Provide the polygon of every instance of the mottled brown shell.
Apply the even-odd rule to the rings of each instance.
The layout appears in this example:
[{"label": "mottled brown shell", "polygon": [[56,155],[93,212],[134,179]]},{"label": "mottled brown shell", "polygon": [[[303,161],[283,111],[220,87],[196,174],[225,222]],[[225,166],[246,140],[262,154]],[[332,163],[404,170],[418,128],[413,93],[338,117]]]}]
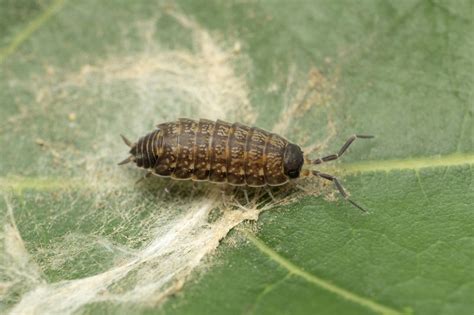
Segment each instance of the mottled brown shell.
[{"label": "mottled brown shell", "polygon": [[227,183],[238,186],[245,185],[257,187],[266,185],[275,186],[284,184],[290,179],[285,173],[285,156],[288,145],[299,148],[280,136],[255,127],[250,127],[237,123],[231,124],[220,120],[214,121],[203,119],[197,121],[189,119],[179,119],[178,121],[159,124],[156,130],[139,139],[137,143],[132,145],[131,154],[137,166],[149,169],[154,174],[160,176],[169,176],[175,179],[190,179],[198,181],[209,181],[219,183]]}]

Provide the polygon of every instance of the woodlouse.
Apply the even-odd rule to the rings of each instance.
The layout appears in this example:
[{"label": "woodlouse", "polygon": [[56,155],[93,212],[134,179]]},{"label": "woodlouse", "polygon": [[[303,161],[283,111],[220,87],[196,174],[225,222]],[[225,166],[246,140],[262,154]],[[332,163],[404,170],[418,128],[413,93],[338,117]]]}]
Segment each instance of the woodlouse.
[{"label": "woodlouse", "polygon": [[[368,135],[354,135],[349,138],[337,153],[313,160],[304,157],[304,153],[299,146],[290,142],[278,135],[255,127],[251,127],[238,123],[231,124],[221,120],[213,121],[202,119],[198,121],[183,118],[176,121],[159,124],[156,129],[133,143],[122,135],[122,139],[131,148],[129,157],[118,164],[120,165],[133,162],[138,166],[149,170],[146,176],[153,175],[162,176],[182,180],[189,179],[197,181],[209,181],[217,183],[226,183],[236,186],[249,186],[254,187],[283,185],[292,179],[300,177],[304,163],[315,165],[338,159],[357,138],[373,138]],[[349,198],[339,180],[334,176],[314,170],[304,170],[303,175],[311,174],[332,181],[343,197],[352,204],[363,211],[365,210]]]}]

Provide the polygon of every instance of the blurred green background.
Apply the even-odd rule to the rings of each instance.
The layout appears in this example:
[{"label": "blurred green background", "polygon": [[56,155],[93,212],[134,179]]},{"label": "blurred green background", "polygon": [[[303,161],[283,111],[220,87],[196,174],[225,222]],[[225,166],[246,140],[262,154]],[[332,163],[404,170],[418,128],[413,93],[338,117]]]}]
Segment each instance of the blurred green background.
[{"label": "blurred green background", "polygon": [[[0,312],[24,313],[223,314],[402,314],[471,314],[474,308],[473,65],[474,48],[473,1],[57,1],[0,1],[0,212],[2,219],[0,273]],[[342,160],[325,168],[341,178],[354,199],[371,210],[366,216],[337,197],[331,186],[321,186],[318,179],[301,180],[300,189],[312,191],[286,204],[269,208],[256,223],[248,223],[252,212],[236,208],[224,210],[212,193],[212,184],[199,187],[157,179],[137,185],[133,184],[143,173],[131,167],[116,167],[116,163],[126,157],[126,149],[118,136],[121,132],[134,139],[153,129],[154,124],[183,117],[239,121],[274,131],[303,146],[312,157],[335,153],[351,133],[376,134],[376,139],[356,142]],[[225,212],[215,223],[191,216],[203,209]],[[275,198],[288,198],[287,192],[275,191]]]}]

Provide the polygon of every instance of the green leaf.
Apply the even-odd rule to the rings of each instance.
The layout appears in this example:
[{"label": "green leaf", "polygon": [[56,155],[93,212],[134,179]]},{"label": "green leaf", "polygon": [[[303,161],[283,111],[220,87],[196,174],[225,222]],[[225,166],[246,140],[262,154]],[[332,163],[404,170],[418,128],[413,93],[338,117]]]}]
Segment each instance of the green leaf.
[{"label": "green leaf", "polygon": [[[471,1],[285,1],[242,2],[196,1],[163,2],[115,1],[39,1],[28,3],[7,0],[0,3],[0,212],[2,220],[0,254],[0,312],[18,313],[247,314],[472,314],[474,293],[473,84],[473,21]],[[312,159],[336,152],[353,133],[375,134],[376,139],[356,141],[340,161],[321,166],[320,170],[339,176],[353,199],[370,211],[366,215],[339,198],[331,184],[316,178],[299,179],[296,184],[272,190],[273,200],[266,191],[250,190],[247,203],[240,188],[223,194],[218,186],[154,178],[135,184],[144,172],[131,166],[116,166],[128,153],[118,134],[135,139],[152,130],[155,124],[181,117],[222,119],[255,125],[278,133],[301,145]]]}]

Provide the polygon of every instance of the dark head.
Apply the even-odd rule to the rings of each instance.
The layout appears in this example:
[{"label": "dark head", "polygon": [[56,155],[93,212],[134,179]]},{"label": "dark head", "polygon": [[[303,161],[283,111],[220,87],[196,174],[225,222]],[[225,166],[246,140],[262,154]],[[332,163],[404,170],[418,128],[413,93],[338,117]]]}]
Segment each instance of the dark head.
[{"label": "dark head", "polygon": [[304,156],[302,151],[299,146],[291,143],[287,145],[284,155],[284,174],[291,178],[295,178],[299,177],[302,167],[304,163]]}]

